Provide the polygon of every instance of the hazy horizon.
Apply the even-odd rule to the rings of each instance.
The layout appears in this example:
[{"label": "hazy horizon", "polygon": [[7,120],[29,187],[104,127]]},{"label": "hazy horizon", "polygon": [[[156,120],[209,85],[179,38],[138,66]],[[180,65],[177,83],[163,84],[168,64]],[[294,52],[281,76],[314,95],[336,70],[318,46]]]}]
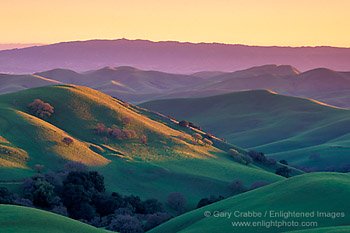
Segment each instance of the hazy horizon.
[{"label": "hazy horizon", "polygon": [[214,2],[207,0],[199,4],[194,1],[160,2],[153,0],[145,2],[138,0],[131,2],[124,2],[107,0],[95,1],[85,1],[79,0],[72,2],[67,0],[57,1],[46,1],[40,0],[33,2],[18,0],[13,8],[13,1],[4,0],[0,11],[3,23],[2,30],[6,32],[1,38],[0,43],[39,43],[50,44],[65,41],[89,40],[99,38],[104,39],[127,38],[132,39],[143,38],[154,41],[169,41],[218,43],[266,46],[323,46],[350,47],[348,40],[350,33],[347,29],[350,25],[348,14],[350,2],[342,0],[335,0],[331,2],[311,0],[306,2],[299,0],[292,3],[278,0],[259,1],[255,0],[245,1],[228,1],[222,0]]},{"label": "hazy horizon", "polygon": [[321,47],[344,48],[350,48],[350,44],[349,46],[342,46],[320,45],[302,45],[298,46],[278,45],[266,45],[254,44],[232,43],[227,43],[215,41],[207,42],[204,41],[200,42],[185,41],[173,40],[155,40],[144,38],[93,38],[89,39],[75,40],[59,41],[51,43],[41,43],[37,42],[29,43],[0,43],[0,50],[16,49],[27,48],[27,47],[40,46],[56,44],[73,42],[96,41],[109,41],[120,40],[139,41],[162,42],[176,42],[180,43],[201,44],[212,44],[235,45],[239,45],[253,47],[276,47],[297,48],[301,48],[308,47],[312,48]]}]

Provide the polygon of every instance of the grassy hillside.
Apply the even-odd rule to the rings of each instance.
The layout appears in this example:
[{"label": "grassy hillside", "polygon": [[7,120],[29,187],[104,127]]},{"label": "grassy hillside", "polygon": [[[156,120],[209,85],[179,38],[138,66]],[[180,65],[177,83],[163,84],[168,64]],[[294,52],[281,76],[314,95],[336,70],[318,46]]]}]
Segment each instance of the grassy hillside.
[{"label": "grassy hillside", "polygon": [[107,230],[99,229],[94,227],[72,219],[45,211],[26,207],[7,205],[0,205],[0,232],[7,233],[13,232],[20,233],[48,233],[46,232],[55,233],[79,232],[84,233],[103,233],[112,232]]},{"label": "grassy hillside", "polygon": [[308,165],[314,161],[307,158],[314,154],[320,154],[320,159],[317,165],[320,169],[330,165],[338,165],[345,160],[346,156],[350,153],[350,110],[331,107],[310,99],[299,98],[280,95],[270,91],[262,90],[241,92],[202,98],[157,100],[142,104],[140,106],[172,116],[179,120],[185,119],[194,122],[206,131],[226,139],[233,144],[245,148],[251,148],[281,158],[286,158],[292,163],[302,165]]},{"label": "grassy hillside", "polygon": [[61,82],[56,80],[51,79],[36,75],[18,75],[4,74],[0,74],[0,94],[2,94],[14,92],[31,88],[49,85],[54,85],[61,84]]},{"label": "grassy hillside", "polygon": [[[201,198],[213,195],[231,195],[227,184],[236,178],[242,179],[247,187],[256,180],[264,180],[273,182],[285,179],[270,172],[254,165],[245,166],[237,163],[227,156],[227,153],[215,147],[207,147],[200,144],[195,145],[188,131],[173,123],[171,128],[156,118],[157,114],[148,111],[148,115],[139,109],[94,90],[84,87],[64,85],[65,86],[48,86],[0,96],[0,134],[3,138],[0,146],[8,148],[0,157],[3,161],[0,171],[2,180],[11,180],[24,177],[33,172],[34,164],[43,164],[46,169],[58,170],[68,161],[79,161],[93,167],[104,175],[109,190],[129,194],[135,194],[145,198],[156,198],[165,201],[168,194],[172,192],[183,192],[188,200],[189,208],[193,208]],[[108,127],[132,130],[137,134],[136,138],[118,140],[101,135],[97,135],[94,131],[98,124],[103,124]],[[38,98],[52,105],[54,109],[54,114],[46,120],[30,115],[27,107],[33,100]],[[69,137],[73,139],[73,144],[69,146],[62,142],[63,137]],[[121,119],[127,116],[132,122],[128,125],[123,125]],[[145,134],[148,140],[147,144],[143,144],[139,138]],[[16,105],[11,104],[16,99]],[[8,156],[9,153],[16,156]]]},{"label": "grassy hillside", "polygon": [[[302,227],[273,227],[269,228],[261,227],[233,227],[231,222],[242,221],[246,221],[250,222],[257,221],[284,221],[310,222],[317,222],[317,228],[325,227],[346,226],[349,224],[350,218],[348,198],[350,194],[349,184],[350,174],[328,173],[313,173],[299,176],[298,176],[246,193],[218,202],[183,215],[169,221],[152,230],[152,233],[171,232],[200,232],[204,233],[227,232],[284,232],[301,229],[306,229]],[[292,217],[285,219],[282,217],[270,217],[270,211],[299,212],[342,212],[346,215],[343,217],[308,217]],[[262,217],[235,217],[232,215],[230,219],[226,218],[220,218],[213,215],[209,217],[204,217],[205,210],[213,214],[216,211],[228,213],[253,211],[262,213]]]},{"label": "grassy hillside", "polygon": [[311,94],[310,98],[316,99],[334,106],[337,106],[345,108],[350,108],[350,94],[349,90],[344,90],[342,91],[338,91],[321,93],[312,95]]}]

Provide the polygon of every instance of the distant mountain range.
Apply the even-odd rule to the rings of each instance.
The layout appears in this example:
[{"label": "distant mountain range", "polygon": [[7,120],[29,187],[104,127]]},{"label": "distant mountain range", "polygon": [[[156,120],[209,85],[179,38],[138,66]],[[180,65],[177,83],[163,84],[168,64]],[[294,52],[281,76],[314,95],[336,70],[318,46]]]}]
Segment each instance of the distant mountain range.
[{"label": "distant mountain range", "polygon": [[45,45],[41,43],[1,43],[0,46],[0,50],[5,50],[16,49],[29,47],[38,46]]},{"label": "distant mountain range", "polygon": [[0,94],[8,93],[35,87],[48,85],[67,84],[86,86],[118,98],[134,103],[139,103],[157,99],[178,98],[188,98],[208,96],[229,93],[236,91],[263,89],[268,89],[281,94],[312,98],[326,103],[332,105],[346,108],[350,107],[350,72],[339,72],[323,68],[316,69],[305,72],[301,72],[292,66],[286,65],[279,66],[275,65],[264,65],[234,72],[199,72],[189,75],[174,74],[156,71],[146,71],[127,66],[119,67],[107,67],[100,69],[79,73],[75,71],[66,69],[55,69],[37,73],[30,75],[20,75],[0,74]]},{"label": "distant mountain range", "polygon": [[56,68],[73,69],[80,72],[107,66],[132,66],[147,70],[156,70],[175,73],[192,73],[205,70],[212,71],[234,71],[267,64],[289,64],[303,71],[323,67],[343,71],[350,71],[350,48],[322,47],[271,47],[236,45],[213,43],[183,43],[171,41],[161,42],[155,42],[144,40],[135,40],[120,39],[116,40],[99,40],[68,42],[18,49],[0,51],[0,73],[30,73],[39,72]]}]

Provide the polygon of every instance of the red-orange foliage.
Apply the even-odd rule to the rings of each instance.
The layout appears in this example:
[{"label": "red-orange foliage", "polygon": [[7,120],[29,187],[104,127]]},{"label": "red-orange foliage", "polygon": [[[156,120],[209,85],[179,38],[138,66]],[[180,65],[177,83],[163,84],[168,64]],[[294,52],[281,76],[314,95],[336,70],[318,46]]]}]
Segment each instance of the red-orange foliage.
[{"label": "red-orange foliage", "polygon": [[147,136],[143,135],[142,137],[141,135],[141,139],[140,137],[142,144],[147,144]]},{"label": "red-orange foliage", "polygon": [[106,126],[103,124],[98,124],[96,129],[95,130],[96,134],[102,135],[102,133],[103,135],[106,129]]},{"label": "red-orange foliage", "polygon": [[128,130],[124,129],[122,130],[118,129],[114,129],[108,128],[107,131],[108,132],[110,136],[115,137],[117,139],[123,139],[136,138],[137,136],[137,134],[132,130]]},{"label": "red-orange foliage", "polygon": [[50,104],[46,103],[39,99],[35,99],[32,103],[28,105],[29,109],[33,112],[33,114],[42,118],[52,116],[50,115],[54,113],[53,109],[54,109]]}]

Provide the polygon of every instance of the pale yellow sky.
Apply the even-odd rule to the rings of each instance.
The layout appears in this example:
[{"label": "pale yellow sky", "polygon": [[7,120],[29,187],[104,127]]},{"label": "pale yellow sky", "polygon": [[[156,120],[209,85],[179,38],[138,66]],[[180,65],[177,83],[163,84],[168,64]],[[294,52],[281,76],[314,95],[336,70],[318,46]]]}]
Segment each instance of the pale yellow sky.
[{"label": "pale yellow sky", "polygon": [[219,0],[212,1],[208,0],[179,0],[175,1],[161,0],[129,0],[125,1],[115,0],[1,0],[0,13],[0,43],[51,43],[65,41],[96,39],[115,39],[119,38],[138,39],[147,39],[156,41],[169,40],[196,42],[216,42],[236,44],[261,45],[307,46],[327,45],[331,46],[350,47],[350,1],[346,0]]}]

